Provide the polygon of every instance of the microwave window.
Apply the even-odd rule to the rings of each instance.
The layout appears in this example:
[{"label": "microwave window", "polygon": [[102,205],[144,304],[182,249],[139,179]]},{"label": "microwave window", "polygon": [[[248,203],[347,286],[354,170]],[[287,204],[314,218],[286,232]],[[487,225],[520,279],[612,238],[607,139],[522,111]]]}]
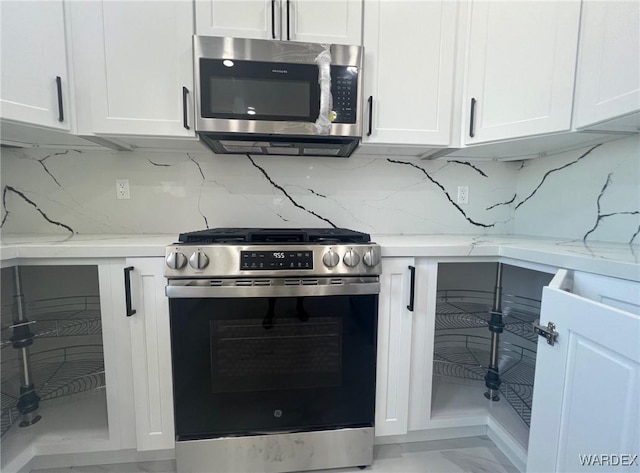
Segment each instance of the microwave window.
[{"label": "microwave window", "polygon": [[246,119],[262,116],[305,117],[310,116],[310,85],[309,81],[277,80],[266,80],[244,79],[221,77],[211,77],[209,82],[210,88],[210,111],[214,114],[236,115]]}]

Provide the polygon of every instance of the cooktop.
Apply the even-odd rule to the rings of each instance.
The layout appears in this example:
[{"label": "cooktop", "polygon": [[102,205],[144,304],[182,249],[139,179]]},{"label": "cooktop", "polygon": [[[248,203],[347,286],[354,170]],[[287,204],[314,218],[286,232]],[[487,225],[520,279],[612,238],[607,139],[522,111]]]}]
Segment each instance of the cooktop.
[{"label": "cooktop", "polygon": [[269,244],[296,243],[315,243],[319,244],[336,243],[370,243],[370,235],[352,230],[341,228],[308,228],[304,229],[288,228],[216,228],[179,234],[179,243],[200,244],[228,244],[251,243]]}]

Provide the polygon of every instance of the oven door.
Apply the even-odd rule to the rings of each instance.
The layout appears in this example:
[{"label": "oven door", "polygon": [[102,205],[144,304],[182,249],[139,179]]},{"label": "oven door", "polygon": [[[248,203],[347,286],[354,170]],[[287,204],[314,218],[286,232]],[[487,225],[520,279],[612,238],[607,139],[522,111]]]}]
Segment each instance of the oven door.
[{"label": "oven door", "polygon": [[193,287],[181,280],[179,287],[169,285],[174,395],[177,440],[186,440],[282,432],[298,432],[348,427],[372,427],[374,418],[377,310],[379,286],[377,282],[323,286],[275,287],[204,287],[201,281]]}]

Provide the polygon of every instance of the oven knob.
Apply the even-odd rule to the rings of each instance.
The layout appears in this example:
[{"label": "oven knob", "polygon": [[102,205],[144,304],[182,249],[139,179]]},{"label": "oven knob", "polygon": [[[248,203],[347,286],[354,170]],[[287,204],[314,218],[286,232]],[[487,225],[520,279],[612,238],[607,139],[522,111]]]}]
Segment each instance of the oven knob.
[{"label": "oven knob", "polygon": [[364,255],[363,258],[364,264],[369,267],[373,267],[377,265],[379,263],[380,259],[379,255],[373,249],[369,249]]},{"label": "oven knob", "polygon": [[344,256],[343,259],[344,264],[349,267],[353,267],[357,265],[360,261],[360,257],[357,252],[351,249],[351,250],[347,251]]},{"label": "oven knob", "polygon": [[339,263],[340,259],[339,255],[334,251],[330,248],[323,256],[323,262],[325,266],[330,267],[334,267]]},{"label": "oven knob", "polygon": [[174,269],[179,269],[183,268],[186,264],[187,260],[186,256],[182,253],[178,251],[174,251],[169,254],[166,259],[166,263],[169,268]]},{"label": "oven knob", "polygon": [[209,259],[206,254],[199,250],[194,252],[189,259],[189,264],[195,269],[202,269],[206,267],[209,263]]}]

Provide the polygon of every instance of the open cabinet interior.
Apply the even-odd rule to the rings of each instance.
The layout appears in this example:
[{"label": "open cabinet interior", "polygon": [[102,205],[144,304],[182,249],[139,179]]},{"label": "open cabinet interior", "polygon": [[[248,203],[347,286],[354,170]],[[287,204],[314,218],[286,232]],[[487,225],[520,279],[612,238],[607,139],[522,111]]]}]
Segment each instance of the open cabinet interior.
[{"label": "open cabinet interior", "polygon": [[23,445],[102,441],[109,438],[108,428],[101,313],[97,267],[90,265],[64,266],[20,266],[3,268],[1,274],[1,417],[2,449],[3,463],[15,455]]},{"label": "open cabinet interior", "polygon": [[[431,419],[438,419],[490,415],[513,435],[526,450],[528,441],[535,369],[537,337],[533,330],[532,322],[539,318],[542,290],[554,275],[528,269],[496,263],[440,263],[438,267]],[[485,379],[491,370],[490,384],[496,388],[490,392]],[[495,346],[495,353],[492,359],[492,346]],[[492,341],[492,326],[495,333]]]}]

